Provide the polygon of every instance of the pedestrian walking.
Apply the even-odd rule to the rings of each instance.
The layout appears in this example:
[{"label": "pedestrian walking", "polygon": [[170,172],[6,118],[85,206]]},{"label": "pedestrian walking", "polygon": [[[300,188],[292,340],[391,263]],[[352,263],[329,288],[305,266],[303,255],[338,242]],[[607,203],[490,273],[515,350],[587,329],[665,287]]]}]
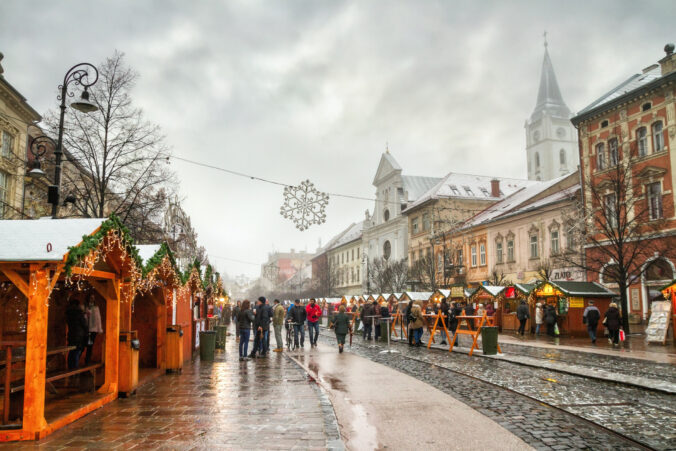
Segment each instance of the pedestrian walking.
[{"label": "pedestrian walking", "polygon": [[418,304],[414,304],[411,310],[411,314],[412,320],[409,325],[409,333],[414,335],[415,346],[419,347],[422,345],[421,340],[423,333],[423,317],[421,308]]},{"label": "pedestrian walking", "polygon": [[285,308],[281,305],[279,300],[275,298],[274,302],[273,313],[273,327],[275,335],[276,347],[273,351],[276,352],[282,352],[283,350],[282,325],[284,324],[285,312],[286,314]]},{"label": "pedestrian walking", "polygon": [[[449,310],[448,328],[452,335],[452,338],[456,333],[458,325],[458,321],[457,316],[460,316],[462,313],[462,308],[460,304],[456,302],[451,304],[451,308]],[[453,338],[450,339],[453,340]]]},{"label": "pedestrian walking", "polygon": [[536,327],[535,332],[536,336],[539,336],[540,332],[541,325],[543,324],[544,311],[543,308],[542,303],[538,302],[536,305],[535,313],[535,317]]},{"label": "pedestrian walking", "polygon": [[263,328],[263,332],[262,339],[263,337],[262,350],[262,355],[265,356],[269,352],[270,336],[270,326],[272,322],[273,316],[273,310],[268,301],[265,297],[262,297],[263,307],[265,310],[264,315]]},{"label": "pedestrian walking", "polygon": [[232,313],[232,320],[234,321],[236,329],[236,341],[239,341],[240,337],[239,316],[239,314],[241,310],[242,303],[241,301],[237,301],[236,306],[233,308]]},{"label": "pedestrian walking", "polygon": [[519,326],[518,333],[522,336],[524,336],[526,323],[530,316],[528,306],[525,300],[522,300],[517,308],[516,315],[519,322]]},{"label": "pedestrian walking", "polygon": [[614,346],[619,344],[619,332],[621,327],[622,321],[621,314],[618,308],[616,303],[612,302],[609,307],[604,316],[604,326],[608,329],[609,335],[609,342]]},{"label": "pedestrian walking", "polygon": [[258,352],[259,357],[265,357],[265,342],[266,324],[267,326],[267,332],[269,332],[270,317],[268,311],[265,307],[265,297],[259,297],[256,302],[256,306],[254,320],[254,342],[252,350],[248,357],[255,358]]},{"label": "pedestrian walking", "polygon": [[67,338],[68,346],[76,347],[68,352],[68,369],[73,370],[79,368],[79,363],[81,355],[87,343],[88,335],[88,325],[84,310],[77,299],[71,299],[68,307],[65,312],[68,329]]},{"label": "pedestrian walking", "polygon": [[[388,304],[384,303],[380,306],[379,313],[381,318],[390,318],[390,312]],[[385,327],[385,335],[388,336],[386,335],[390,332],[389,329],[389,320],[385,320],[380,323],[381,327]]]},{"label": "pedestrian walking", "polygon": [[412,312],[413,302],[411,299],[408,303],[406,308],[404,318],[405,316],[406,326],[409,331],[408,336],[408,338],[409,346],[413,346],[414,342],[414,338],[412,332],[411,334],[409,324],[413,321]]},{"label": "pedestrian walking", "polygon": [[380,314],[380,307],[379,303],[375,300],[373,302],[373,314],[377,317],[373,319],[374,333],[374,337],[377,342],[380,338],[380,320],[379,322]]},{"label": "pedestrian walking", "polygon": [[344,305],[340,305],[338,312],[333,319],[333,323],[334,331],[335,332],[339,350],[339,354],[343,352],[345,342],[345,338],[348,333],[351,333],[351,329],[350,320],[346,313],[346,309]]},{"label": "pedestrian walking", "polygon": [[294,325],[294,341],[296,348],[300,347],[304,347],[304,339],[305,335],[304,330],[304,326],[307,316],[306,309],[302,304],[300,300],[296,299],[294,305],[293,309],[291,312],[291,318]]},{"label": "pedestrian walking", "polygon": [[544,315],[544,322],[546,326],[547,334],[548,336],[555,337],[555,328],[557,324],[557,316],[555,307],[549,304],[545,306]]},{"label": "pedestrian walking", "polygon": [[313,298],[311,298],[309,303],[306,308],[306,314],[308,327],[308,331],[310,340],[311,348],[316,346],[319,333],[319,320],[322,314],[321,308],[316,304],[316,300]]},{"label": "pedestrian walking", "polygon": [[587,324],[587,330],[592,343],[592,345],[596,343],[597,338],[596,331],[597,333],[598,322],[600,319],[600,312],[594,304],[594,300],[590,300],[588,305],[585,309],[583,313],[583,324]]},{"label": "pedestrian walking", "polygon": [[375,315],[374,303],[365,303],[364,307],[362,311],[361,318],[363,325],[363,340],[371,340],[372,336],[371,337],[372,330],[373,318],[370,317]]},{"label": "pedestrian walking", "polygon": [[239,360],[243,361],[247,359],[247,354],[252,324],[255,318],[253,313],[250,308],[250,303],[247,299],[240,303],[238,300],[237,310],[238,310],[236,321],[239,334]]},{"label": "pedestrian walking", "polygon": [[[464,304],[465,316],[474,316],[475,312],[473,303],[469,303],[465,302]],[[467,323],[469,330],[474,330],[474,320],[472,317],[471,319],[467,319]]]},{"label": "pedestrian walking", "polygon": [[[440,308],[442,315],[441,324],[442,331],[445,326],[447,330],[449,325],[448,320],[450,312],[450,307],[448,303],[446,298],[442,298]],[[445,333],[441,333],[442,338],[441,345],[446,345],[446,337]]]}]

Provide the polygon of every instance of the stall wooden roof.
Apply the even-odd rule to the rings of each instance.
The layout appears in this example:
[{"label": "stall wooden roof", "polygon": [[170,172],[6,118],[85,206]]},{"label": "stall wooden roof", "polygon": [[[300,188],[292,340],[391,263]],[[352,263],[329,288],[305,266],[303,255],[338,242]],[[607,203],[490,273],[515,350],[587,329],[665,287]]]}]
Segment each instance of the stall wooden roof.
[{"label": "stall wooden roof", "polygon": [[70,251],[70,248],[79,245],[83,240],[83,236],[93,235],[106,219],[97,218],[93,219],[72,219],[13,220],[0,220],[0,262],[60,261],[64,261]]},{"label": "stall wooden roof", "polygon": [[[560,291],[567,296],[580,297],[614,297],[619,295],[609,290],[602,285],[596,282],[563,281],[549,281],[548,283]],[[539,284],[537,288],[545,284],[544,282]]]}]

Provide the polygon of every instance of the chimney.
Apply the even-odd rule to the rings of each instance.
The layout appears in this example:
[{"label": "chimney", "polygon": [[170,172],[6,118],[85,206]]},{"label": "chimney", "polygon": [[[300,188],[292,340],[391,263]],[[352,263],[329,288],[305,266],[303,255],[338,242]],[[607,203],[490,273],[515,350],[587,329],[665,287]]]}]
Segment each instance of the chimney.
[{"label": "chimney", "polygon": [[491,196],[496,198],[500,197],[500,182],[498,179],[494,179],[492,180],[491,181]]},{"label": "chimney", "polygon": [[674,52],[675,47],[673,43],[668,43],[670,44],[665,45],[664,49],[666,56],[662,59],[659,62],[661,66],[661,72],[662,76],[672,73],[676,71],[676,55]]}]

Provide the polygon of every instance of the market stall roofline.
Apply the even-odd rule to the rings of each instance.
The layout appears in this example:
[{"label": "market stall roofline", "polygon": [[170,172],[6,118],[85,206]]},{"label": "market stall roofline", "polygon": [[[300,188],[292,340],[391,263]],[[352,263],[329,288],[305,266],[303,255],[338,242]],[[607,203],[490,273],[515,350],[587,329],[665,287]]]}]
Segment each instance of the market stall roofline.
[{"label": "market stall roofline", "polygon": [[18,220],[0,220],[0,262],[31,262],[47,261],[54,262],[65,261],[72,248],[79,246],[83,241],[83,236],[89,236],[95,234],[106,220],[102,218],[74,218],[70,219]]},{"label": "market stall roofline", "polygon": [[560,291],[567,296],[584,297],[616,297],[618,295],[596,282],[564,281],[549,281],[547,282],[541,282],[537,284],[536,289],[545,284],[548,283]]}]

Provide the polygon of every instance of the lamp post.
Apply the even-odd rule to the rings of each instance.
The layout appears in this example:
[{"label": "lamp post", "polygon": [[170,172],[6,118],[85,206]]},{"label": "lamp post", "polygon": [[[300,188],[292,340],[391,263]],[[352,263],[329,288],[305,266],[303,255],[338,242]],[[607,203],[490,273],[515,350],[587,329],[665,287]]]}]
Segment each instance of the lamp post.
[{"label": "lamp post", "polygon": [[[89,95],[88,88],[95,84],[99,75],[96,67],[89,63],[79,63],[69,69],[64,78],[63,84],[59,86],[60,94],[57,99],[61,101],[60,106],[60,115],[58,133],[58,138],[54,152],[55,161],[54,184],[48,187],[48,201],[52,206],[51,218],[56,218],[59,201],[59,194],[61,175],[61,169],[64,122],[64,118],[66,109],[66,97],[74,97],[73,93],[68,91],[68,86],[72,83],[82,85],[84,88],[79,100],[71,102],[71,107],[79,111],[86,113],[93,112],[99,108],[89,100]],[[94,73],[94,79],[90,83],[89,76],[89,71],[90,67]]]},{"label": "lamp post", "polygon": [[362,261],[365,265],[366,286],[366,294],[371,294],[370,292],[370,288],[369,267],[369,263],[368,254],[364,252],[362,252]]}]

